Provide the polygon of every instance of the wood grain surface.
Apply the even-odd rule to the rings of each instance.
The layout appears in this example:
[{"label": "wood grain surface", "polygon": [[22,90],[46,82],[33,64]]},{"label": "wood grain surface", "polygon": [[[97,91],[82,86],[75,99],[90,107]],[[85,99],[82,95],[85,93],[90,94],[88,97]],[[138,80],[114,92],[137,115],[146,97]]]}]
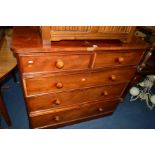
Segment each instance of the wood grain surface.
[{"label": "wood grain surface", "polygon": [[[130,43],[123,43],[118,40],[83,40],[48,42],[45,47],[44,41],[41,35],[39,27],[14,27],[13,39],[11,49],[15,54],[18,61],[18,65],[22,82],[23,90],[27,108],[30,124],[32,128],[53,128],[73,123],[103,116],[108,114],[112,114],[119,103],[122,99],[124,92],[126,92],[127,87],[136,73],[138,64],[142,59],[145,54],[145,52],[150,46],[140,39],[134,36]],[[124,30],[117,27],[113,28],[108,27],[107,31],[113,31],[115,30],[122,31]],[[73,31],[78,30],[78,27],[69,27]],[[44,33],[43,37],[48,38],[50,34]],[[83,28],[84,29],[79,31],[90,31],[87,29]],[[93,33],[99,30],[97,29],[93,29]],[[46,27],[48,32],[49,27]]]}]

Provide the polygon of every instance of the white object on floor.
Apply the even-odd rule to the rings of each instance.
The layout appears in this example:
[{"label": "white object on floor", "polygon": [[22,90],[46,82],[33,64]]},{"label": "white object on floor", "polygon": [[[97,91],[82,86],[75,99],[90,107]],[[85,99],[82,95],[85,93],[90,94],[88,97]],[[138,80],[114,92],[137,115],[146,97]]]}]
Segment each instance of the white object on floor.
[{"label": "white object on floor", "polygon": [[132,87],[130,90],[130,94],[133,96],[135,96],[139,95],[140,92],[138,88],[136,87]]},{"label": "white object on floor", "polygon": [[155,104],[155,96],[151,91],[151,89],[153,85],[155,82],[155,75],[147,75],[145,80],[144,78],[144,81],[141,82],[136,85],[141,87],[140,88],[134,87],[132,87],[129,91],[131,95],[130,101],[134,101],[138,99],[145,100],[147,105],[150,110],[152,110],[154,108]]},{"label": "white object on floor", "polygon": [[155,95],[152,95],[150,99],[153,104],[155,104]]}]

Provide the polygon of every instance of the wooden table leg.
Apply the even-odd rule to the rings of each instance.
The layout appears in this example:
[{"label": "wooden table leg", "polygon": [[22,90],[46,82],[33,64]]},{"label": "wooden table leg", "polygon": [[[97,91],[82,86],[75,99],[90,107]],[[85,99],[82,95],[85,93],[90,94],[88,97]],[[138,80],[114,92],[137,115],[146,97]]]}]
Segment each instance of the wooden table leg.
[{"label": "wooden table leg", "polygon": [[9,126],[11,126],[11,120],[8,113],[3,101],[1,94],[0,96],[0,112],[3,117],[8,125]]}]

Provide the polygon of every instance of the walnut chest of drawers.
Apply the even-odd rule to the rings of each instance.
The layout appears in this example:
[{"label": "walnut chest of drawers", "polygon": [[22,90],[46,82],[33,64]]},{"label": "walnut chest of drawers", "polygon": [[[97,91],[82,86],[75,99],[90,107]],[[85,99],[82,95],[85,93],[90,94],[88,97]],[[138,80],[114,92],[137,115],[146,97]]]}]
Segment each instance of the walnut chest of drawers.
[{"label": "walnut chest of drawers", "polygon": [[65,41],[53,42],[49,45],[42,45],[42,39],[39,32],[39,27],[15,27],[14,29],[11,49],[15,54],[18,61],[18,65],[22,82],[23,90],[31,129],[32,128],[54,128],[69,124],[103,116],[113,113],[119,103],[122,101],[123,95],[128,85],[135,74],[137,66],[141,60],[148,46],[146,43],[136,38],[134,38],[132,42],[124,44],[119,41],[104,41],[100,40],[96,41]]}]

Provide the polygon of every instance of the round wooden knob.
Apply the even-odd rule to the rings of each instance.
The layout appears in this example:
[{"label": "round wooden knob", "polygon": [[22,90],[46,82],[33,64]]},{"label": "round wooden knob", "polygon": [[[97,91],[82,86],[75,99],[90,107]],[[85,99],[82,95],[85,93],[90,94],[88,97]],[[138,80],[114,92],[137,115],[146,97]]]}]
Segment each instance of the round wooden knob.
[{"label": "round wooden knob", "polygon": [[29,60],[28,63],[29,64],[33,64],[35,62],[33,60]]},{"label": "round wooden knob", "polygon": [[101,108],[97,109],[101,112],[103,111],[103,108]]},{"label": "round wooden knob", "polygon": [[62,69],[64,66],[64,62],[63,61],[59,59],[58,61],[57,59],[56,66],[58,69]]},{"label": "round wooden knob", "polygon": [[56,105],[60,105],[60,100],[56,99],[55,102]]},{"label": "round wooden knob", "polygon": [[59,81],[56,85],[57,88],[59,89],[63,88],[63,84],[60,82]]},{"label": "round wooden knob", "polygon": [[33,60],[30,60],[26,63],[28,63],[28,67],[32,67],[32,66],[34,62]]},{"label": "round wooden knob", "polygon": [[82,78],[81,80],[82,82],[86,81],[86,78]]},{"label": "round wooden knob", "polygon": [[103,95],[107,96],[109,94],[107,93],[109,92],[105,91],[104,90]]},{"label": "round wooden knob", "polygon": [[55,116],[54,119],[55,121],[59,121],[60,120],[59,116]]},{"label": "round wooden knob", "polygon": [[124,58],[123,57],[119,57],[118,60],[119,64],[120,63],[124,62]]},{"label": "round wooden knob", "polygon": [[111,75],[110,79],[113,81],[117,80],[116,79],[116,76],[115,75]]}]

